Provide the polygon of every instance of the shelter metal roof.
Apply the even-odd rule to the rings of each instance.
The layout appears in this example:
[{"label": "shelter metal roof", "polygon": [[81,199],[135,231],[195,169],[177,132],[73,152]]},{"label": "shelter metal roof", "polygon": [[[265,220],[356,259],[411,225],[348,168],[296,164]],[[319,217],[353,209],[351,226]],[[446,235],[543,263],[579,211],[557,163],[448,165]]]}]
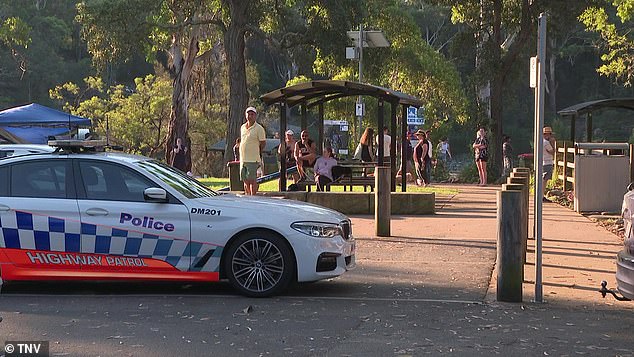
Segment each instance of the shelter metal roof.
[{"label": "shelter metal roof", "polygon": [[614,98],[610,99],[605,99],[592,101],[576,104],[567,108],[563,109],[557,112],[562,116],[567,116],[580,115],[596,111],[597,110],[605,108],[613,108],[634,110],[634,98]]},{"label": "shelter metal roof", "polygon": [[312,80],[314,81],[305,82],[272,91],[261,96],[262,101],[266,104],[269,105],[285,101],[290,108],[301,103],[312,104],[308,102],[312,100],[322,103],[330,100],[347,96],[371,96],[384,99],[389,102],[398,102],[399,104],[417,107],[423,106],[423,102],[419,99],[415,97],[401,92],[386,88],[369,84],[348,81],[326,80]]}]

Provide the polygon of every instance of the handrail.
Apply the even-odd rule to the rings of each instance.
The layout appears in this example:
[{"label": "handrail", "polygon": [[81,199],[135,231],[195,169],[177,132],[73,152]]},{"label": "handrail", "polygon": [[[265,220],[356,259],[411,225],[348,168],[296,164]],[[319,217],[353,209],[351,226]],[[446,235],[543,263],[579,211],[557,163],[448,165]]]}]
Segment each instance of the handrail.
[{"label": "handrail", "polygon": [[585,149],[612,150],[629,150],[629,143],[599,143],[585,142],[583,143],[575,143],[575,148],[580,149]]}]

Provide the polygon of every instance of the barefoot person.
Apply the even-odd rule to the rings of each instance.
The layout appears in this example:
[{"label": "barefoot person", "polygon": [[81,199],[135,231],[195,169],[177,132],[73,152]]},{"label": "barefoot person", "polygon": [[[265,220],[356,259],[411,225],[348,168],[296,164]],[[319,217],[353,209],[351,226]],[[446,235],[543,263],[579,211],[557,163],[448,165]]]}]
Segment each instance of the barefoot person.
[{"label": "barefoot person", "polygon": [[486,131],[484,127],[480,127],[477,134],[477,137],[473,144],[476,165],[478,170],[479,178],[479,185],[484,187],[487,183],[487,168],[486,168],[488,157],[488,141],[486,137]]}]

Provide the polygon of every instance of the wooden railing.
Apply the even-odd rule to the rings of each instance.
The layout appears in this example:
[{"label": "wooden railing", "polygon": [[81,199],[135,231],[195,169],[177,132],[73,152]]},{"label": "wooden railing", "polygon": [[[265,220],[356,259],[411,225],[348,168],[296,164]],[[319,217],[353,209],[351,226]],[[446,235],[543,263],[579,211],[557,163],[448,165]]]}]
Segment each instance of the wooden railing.
[{"label": "wooden railing", "polygon": [[556,144],[555,163],[554,172],[557,179],[562,181],[563,190],[567,191],[573,188],[574,184],[574,166],[575,168],[574,159],[575,149],[573,143],[570,141],[558,141]]},{"label": "wooden railing", "polygon": [[563,191],[574,190],[575,155],[582,154],[624,155],[626,150],[629,152],[630,170],[630,181],[634,181],[634,154],[633,150],[634,146],[632,144],[614,143],[579,143],[575,144],[570,141],[560,141],[556,142],[555,164],[554,170],[557,180],[562,180]]}]

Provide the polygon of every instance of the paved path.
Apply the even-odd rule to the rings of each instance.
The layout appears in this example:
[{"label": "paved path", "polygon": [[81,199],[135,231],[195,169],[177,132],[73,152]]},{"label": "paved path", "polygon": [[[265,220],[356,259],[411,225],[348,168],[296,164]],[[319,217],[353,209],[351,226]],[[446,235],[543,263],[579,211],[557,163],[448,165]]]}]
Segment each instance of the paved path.
[{"label": "paved path", "polygon": [[[440,254],[436,262],[425,262],[438,268],[439,272],[445,275],[445,280],[454,280],[457,274],[469,280],[476,280],[479,287],[484,279],[491,279],[489,289],[484,292],[486,301],[495,300],[496,274],[491,274],[495,266],[497,226],[496,215],[496,193],[501,186],[480,187],[473,185],[437,185],[459,191],[454,195],[439,195],[436,200],[436,214],[432,216],[394,216],[391,228],[393,238],[414,240],[436,244],[438,251],[449,245],[466,247],[464,251],[453,250],[449,259]],[[544,302],[558,302],[576,306],[616,306],[632,310],[634,303],[618,303],[612,298],[603,299],[597,291],[602,280],[608,281],[608,286],[615,288],[615,255],[622,247],[622,240],[594,222],[569,209],[554,203],[544,203],[542,220],[543,230],[543,272],[542,274]],[[525,267],[524,302],[534,301],[535,284],[535,269],[534,240],[532,236],[533,208],[531,203],[529,228],[531,232],[528,246],[527,263]],[[390,239],[375,237],[373,217],[359,216],[353,218],[355,236],[364,238],[369,237],[379,243]]]}]

